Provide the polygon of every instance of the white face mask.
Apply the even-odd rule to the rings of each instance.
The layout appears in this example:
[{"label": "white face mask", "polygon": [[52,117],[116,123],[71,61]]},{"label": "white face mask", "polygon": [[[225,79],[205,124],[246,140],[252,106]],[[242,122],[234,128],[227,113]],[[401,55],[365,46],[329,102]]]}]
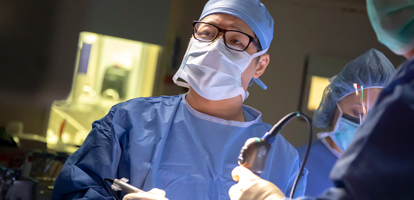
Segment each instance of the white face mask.
[{"label": "white face mask", "polygon": [[[201,42],[193,38],[192,37],[180,68],[174,76],[173,80],[178,86],[187,87],[191,86],[198,94],[207,99],[212,100],[221,100],[236,97],[241,95],[243,102],[248,96],[248,92],[243,89],[241,81],[241,75],[251,62],[253,58],[257,57],[266,53],[267,49],[251,55],[244,51],[242,52],[232,50],[226,47],[222,38],[220,38],[213,43],[205,42]],[[181,78],[188,83],[181,82],[176,79]]]}]

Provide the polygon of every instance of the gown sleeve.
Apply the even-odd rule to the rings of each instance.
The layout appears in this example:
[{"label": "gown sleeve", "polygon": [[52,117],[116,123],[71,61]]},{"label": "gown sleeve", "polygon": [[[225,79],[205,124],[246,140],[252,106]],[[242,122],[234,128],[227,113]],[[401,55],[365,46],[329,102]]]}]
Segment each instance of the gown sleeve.
[{"label": "gown sleeve", "polygon": [[92,129],[79,149],[68,158],[55,182],[55,184],[52,199],[115,199],[107,189],[104,184],[104,178],[115,178],[117,173],[118,164],[121,156],[121,150],[117,135],[121,135],[125,130],[113,122],[118,119],[122,119],[123,117],[121,112],[116,112],[117,105],[112,107],[109,113],[103,118],[94,122],[92,125]]}]

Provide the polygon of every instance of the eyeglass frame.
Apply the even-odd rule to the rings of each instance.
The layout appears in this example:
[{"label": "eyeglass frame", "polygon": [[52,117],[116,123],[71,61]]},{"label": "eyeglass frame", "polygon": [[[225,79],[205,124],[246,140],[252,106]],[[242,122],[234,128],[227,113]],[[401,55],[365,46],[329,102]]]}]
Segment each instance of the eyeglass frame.
[{"label": "eyeglass frame", "polygon": [[[263,50],[258,46],[258,42],[256,42],[254,37],[248,34],[241,31],[235,30],[223,29],[213,24],[207,22],[199,21],[193,21],[192,25],[193,29],[192,34],[195,39],[202,42],[211,42],[217,39],[220,34],[221,31],[223,34],[224,44],[225,42],[226,47],[232,50],[239,51],[241,52],[247,50],[251,42],[255,46],[258,51],[259,51]],[[246,35],[249,39],[249,42],[245,49],[241,50],[234,49],[228,46],[227,47],[227,43],[225,40],[225,35],[227,31],[236,32]],[[195,25],[198,23],[202,23],[210,25],[216,28],[217,28],[218,32],[214,38],[212,40],[208,41],[197,39],[197,37],[195,35]]]}]

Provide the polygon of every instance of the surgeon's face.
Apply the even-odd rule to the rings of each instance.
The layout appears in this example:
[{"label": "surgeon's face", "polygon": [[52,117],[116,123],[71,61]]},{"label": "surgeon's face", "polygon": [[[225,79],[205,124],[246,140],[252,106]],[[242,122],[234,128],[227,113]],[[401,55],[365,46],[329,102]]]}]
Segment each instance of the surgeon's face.
[{"label": "surgeon's face", "polygon": [[[363,99],[361,98],[362,94],[361,96],[357,96],[355,93],[351,93],[351,94],[345,97],[338,103],[344,113],[359,119],[361,115],[362,120],[363,118],[364,120],[366,114],[372,107],[378,97],[379,93],[383,90],[379,88],[372,88],[368,89],[364,89],[363,92]],[[333,124],[336,124],[336,122],[339,116],[340,112],[337,107],[335,114]]]},{"label": "surgeon's face", "polygon": [[[251,28],[242,20],[234,16],[226,14],[211,14],[202,19],[201,21],[210,23],[215,25],[223,29],[233,30],[237,30],[245,33],[251,36],[255,35]],[[246,69],[242,74],[241,81],[242,79],[242,85],[245,91],[247,91],[248,84],[252,78],[257,78],[261,76],[264,72],[269,62],[269,54],[264,54],[258,60],[257,58],[253,59],[249,65]],[[251,55],[258,51],[256,47],[251,43],[245,51]],[[222,37],[222,33],[220,33],[220,37]],[[257,37],[255,40],[257,41]]]}]

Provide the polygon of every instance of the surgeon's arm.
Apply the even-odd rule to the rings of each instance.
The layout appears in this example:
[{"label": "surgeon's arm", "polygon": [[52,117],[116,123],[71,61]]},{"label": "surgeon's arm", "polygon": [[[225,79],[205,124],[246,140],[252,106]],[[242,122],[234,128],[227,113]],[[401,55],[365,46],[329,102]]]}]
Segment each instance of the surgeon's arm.
[{"label": "surgeon's arm", "polygon": [[115,178],[117,173],[118,165],[121,155],[120,146],[116,135],[119,128],[114,127],[113,120],[116,115],[120,115],[119,111],[115,113],[116,107],[115,105],[106,116],[100,120],[94,122],[91,131],[80,148],[75,153],[70,156],[64,165],[60,174],[56,180],[52,197],[52,199],[115,199],[105,187],[103,179],[106,178]]},{"label": "surgeon's arm", "polygon": [[[285,197],[283,193],[277,186],[270,182],[266,180],[262,179],[254,174],[246,168],[240,166],[235,168],[232,172],[232,176],[235,181],[238,181],[238,184],[236,184],[230,188],[229,193],[231,200],[292,200],[289,198]],[[347,193],[344,188],[330,188],[318,197],[312,197],[304,196],[293,199],[295,200],[328,200],[339,199],[347,195]]]}]

